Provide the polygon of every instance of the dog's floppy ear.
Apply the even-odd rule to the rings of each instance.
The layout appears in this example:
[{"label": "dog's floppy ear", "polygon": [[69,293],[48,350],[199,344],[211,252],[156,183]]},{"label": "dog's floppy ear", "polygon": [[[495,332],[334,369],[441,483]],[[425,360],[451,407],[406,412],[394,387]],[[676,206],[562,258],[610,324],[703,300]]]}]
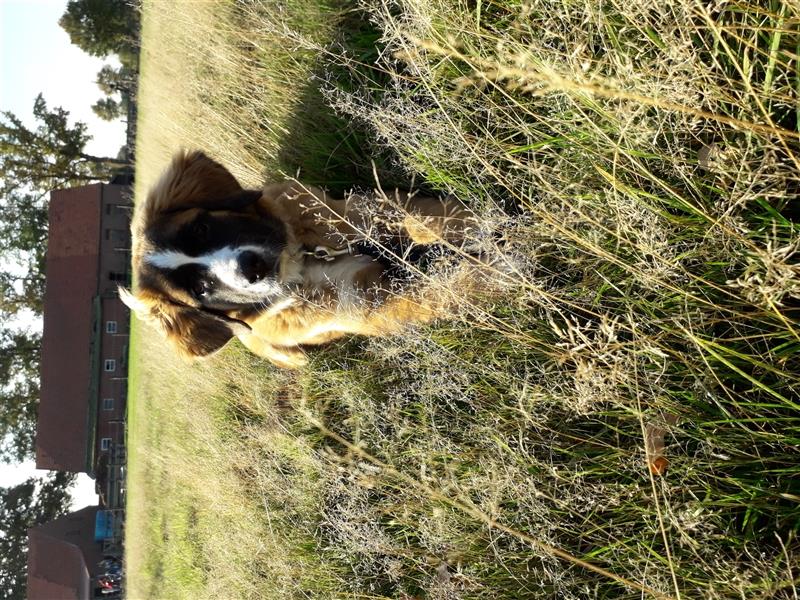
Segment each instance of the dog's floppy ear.
[{"label": "dog's floppy ear", "polygon": [[143,320],[153,323],[178,350],[182,355],[192,358],[207,356],[221,349],[232,337],[250,332],[250,328],[243,322],[197,308],[176,304],[162,297],[145,293],[133,294],[127,289],[119,287],[120,299]]},{"label": "dog's floppy ear", "polygon": [[143,207],[145,214],[146,222],[150,222],[161,214],[192,207],[207,207],[227,199],[240,203],[253,200],[241,195],[244,191],[235,178],[226,168],[200,151],[179,151],[172,159],[171,164],[148,195]]},{"label": "dog's floppy ear", "polygon": [[201,357],[209,355],[221,349],[230,339],[236,335],[236,330],[244,328],[249,332],[247,326],[237,321],[199,309],[181,306],[174,308],[164,324],[167,337],[184,355],[191,357]]}]

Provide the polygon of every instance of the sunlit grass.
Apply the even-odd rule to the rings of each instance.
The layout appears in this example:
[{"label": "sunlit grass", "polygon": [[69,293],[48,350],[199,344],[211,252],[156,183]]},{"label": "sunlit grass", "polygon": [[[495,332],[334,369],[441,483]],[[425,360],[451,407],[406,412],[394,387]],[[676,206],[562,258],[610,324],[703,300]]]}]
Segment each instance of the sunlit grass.
[{"label": "sunlit grass", "polygon": [[[337,188],[371,184],[374,165],[382,184],[420,185],[458,195],[505,237],[502,249],[490,238],[475,240],[507,265],[516,280],[501,293],[465,299],[454,320],[388,340],[354,340],[312,353],[312,367],[296,376],[275,371],[234,344],[218,357],[189,367],[176,361],[152,333],[137,330],[132,396],[128,564],[130,597],[209,597],[538,598],[639,597],[790,598],[797,596],[800,516],[800,374],[800,269],[797,261],[799,9],[787,2],[708,6],[687,0],[601,4],[549,1],[478,4],[447,0],[373,1],[361,6],[262,2],[146,3],[136,194],[140,199],[176,146],[200,146],[222,160],[248,186],[286,174]],[[664,428],[669,469],[662,478],[648,472],[643,435],[655,425]]]}]

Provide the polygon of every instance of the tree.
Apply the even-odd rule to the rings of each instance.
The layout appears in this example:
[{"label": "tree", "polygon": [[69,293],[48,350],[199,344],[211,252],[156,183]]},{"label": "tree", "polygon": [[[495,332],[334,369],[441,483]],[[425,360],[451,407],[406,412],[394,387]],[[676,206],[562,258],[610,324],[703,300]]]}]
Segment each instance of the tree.
[{"label": "tree", "polygon": [[[6,272],[0,274],[0,311],[13,314],[26,307],[37,313],[41,312],[41,298],[43,294],[45,256],[48,232],[48,194],[25,192],[21,190],[7,191],[5,198],[0,199],[0,253],[6,266]],[[29,297],[30,301],[17,305],[15,299]],[[9,268],[12,261],[16,263],[20,269]]]},{"label": "tree", "polygon": [[48,217],[47,194],[31,193],[15,190],[6,193],[5,198],[0,199],[0,256],[3,260],[4,270],[0,272],[0,312],[9,315],[15,315],[26,308],[36,314],[41,314],[42,310],[44,287],[45,258],[48,230]]},{"label": "tree", "polygon": [[27,531],[31,527],[45,523],[69,512],[70,497],[69,490],[75,480],[75,475],[62,472],[49,473],[41,482],[32,478],[14,487],[0,488],[0,600],[21,600],[26,597],[28,540]]},{"label": "tree", "polygon": [[130,92],[135,86],[136,80],[135,73],[124,65],[117,69],[110,65],[104,65],[98,73],[96,82],[99,88],[107,95],[113,95],[119,92]]},{"label": "tree", "polygon": [[[99,118],[110,121],[126,115],[131,95],[136,86],[136,80],[134,72],[125,66],[116,69],[110,65],[104,65],[97,75],[97,86],[109,97],[97,101],[91,108]],[[119,94],[119,101],[114,97]]]},{"label": "tree", "polygon": [[42,315],[45,286],[44,268],[34,268],[30,263],[23,274],[14,274],[7,272],[0,272],[0,313],[7,315],[15,315],[27,309],[37,315]]},{"label": "tree", "polygon": [[0,461],[8,463],[21,461],[33,457],[37,418],[37,411],[39,396],[39,370],[41,350],[41,336],[37,334],[4,328],[0,333],[0,381],[4,382],[0,390]]},{"label": "tree", "polygon": [[48,232],[48,193],[33,193],[20,190],[7,191],[4,198],[0,199],[0,208],[2,208],[2,217],[0,221],[0,253],[12,252],[18,258],[21,253],[30,254],[37,254],[37,266],[43,266],[44,254]]},{"label": "tree", "polygon": [[91,138],[84,123],[77,122],[71,127],[68,120],[69,112],[60,107],[49,108],[40,93],[35,100],[33,113],[39,124],[35,129],[29,129],[13,113],[6,111],[0,113],[0,178],[4,183],[4,191],[27,188],[42,191],[63,187],[77,185],[108,178],[115,167],[125,166],[128,162],[115,158],[94,156],[85,152],[85,145]]},{"label": "tree", "polygon": [[138,26],[138,14],[127,0],[70,0],[64,13],[59,21],[59,25],[69,34],[71,42],[89,54],[102,57],[111,54],[119,54],[121,59],[134,53],[135,39]]},{"label": "tree", "polygon": [[119,118],[125,114],[122,103],[117,101],[112,98],[106,98],[97,101],[92,107],[92,109],[97,116],[102,119],[108,121],[112,121]]}]

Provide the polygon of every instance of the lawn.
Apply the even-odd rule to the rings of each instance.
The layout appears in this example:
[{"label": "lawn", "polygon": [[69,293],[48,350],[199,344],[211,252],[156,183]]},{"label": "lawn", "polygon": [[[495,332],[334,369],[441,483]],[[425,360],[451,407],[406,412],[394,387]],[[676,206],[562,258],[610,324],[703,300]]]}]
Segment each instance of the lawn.
[{"label": "lawn", "polygon": [[[710,4],[687,0],[609,2],[412,0],[144,1],[135,198],[141,200],[177,147],[201,147],[226,164],[246,186],[290,176],[334,190],[398,186],[454,194],[475,210],[484,225],[473,240],[514,275],[499,291],[466,296],[451,319],[388,340],[352,339],[311,353],[311,367],[298,372],[278,371],[234,343],[210,360],[182,363],[145,324],[134,327],[129,405],[129,490],[126,553],[129,598],[797,598],[800,581],[800,212],[797,199],[800,188],[800,7],[788,1]],[[646,446],[663,430],[666,471],[649,469]],[[451,295],[447,274],[431,269],[427,284]]]}]

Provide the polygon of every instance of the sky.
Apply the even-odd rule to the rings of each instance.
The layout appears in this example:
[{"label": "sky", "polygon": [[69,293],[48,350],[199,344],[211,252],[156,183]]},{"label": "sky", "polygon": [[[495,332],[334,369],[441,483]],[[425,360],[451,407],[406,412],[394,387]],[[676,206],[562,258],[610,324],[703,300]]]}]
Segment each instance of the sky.
[{"label": "sky", "polygon": [[[86,146],[87,153],[102,156],[115,156],[125,141],[125,124],[119,120],[110,123],[97,119],[90,106],[104,96],[95,83],[97,73],[105,63],[120,66],[115,57],[100,58],[92,57],[70,43],[69,37],[57,23],[65,9],[68,0],[0,0],[0,111],[10,111],[31,127],[35,123],[32,113],[34,98],[42,92],[49,107],[60,106],[69,111],[71,121],[81,121],[88,124],[88,131],[93,137]],[[0,465],[0,486],[16,485],[31,476],[43,475],[47,471],[36,471],[32,461],[17,465]],[[73,510],[98,502],[94,492],[94,481],[82,474],[73,492]]]}]

